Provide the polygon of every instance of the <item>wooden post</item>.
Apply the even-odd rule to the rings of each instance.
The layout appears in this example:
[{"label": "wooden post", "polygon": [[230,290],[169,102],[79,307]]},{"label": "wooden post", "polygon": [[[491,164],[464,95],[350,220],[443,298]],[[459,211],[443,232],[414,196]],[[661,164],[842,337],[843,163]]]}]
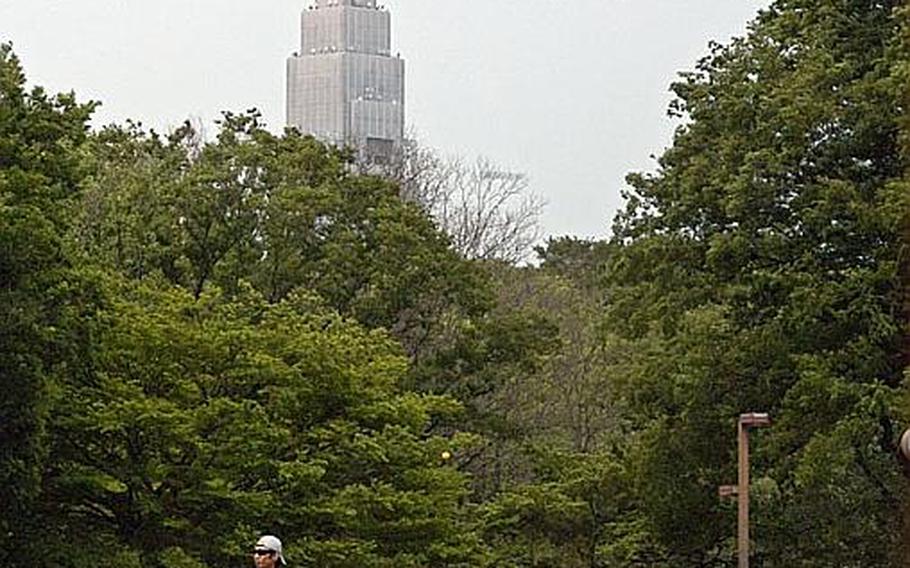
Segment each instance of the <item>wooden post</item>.
[{"label": "wooden post", "polygon": [[768,426],[772,423],[768,413],[747,413],[739,415],[738,426],[738,484],[734,486],[720,486],[719,491],[720,498],[728,498],[735,497],[738,501],[737,540],[738,568],[748,568],[750,560],[750,532],[749,519],[750,463],[749,432],[751,428]]},{"label": "wooden post", "polygon": [[750,486],[749,463],[749,440],[748,429],[741,419],[738,423],[738,534],[737,542],[738,554],[738,568],[748,568],[750,552],[749,519],[749,490]]}]

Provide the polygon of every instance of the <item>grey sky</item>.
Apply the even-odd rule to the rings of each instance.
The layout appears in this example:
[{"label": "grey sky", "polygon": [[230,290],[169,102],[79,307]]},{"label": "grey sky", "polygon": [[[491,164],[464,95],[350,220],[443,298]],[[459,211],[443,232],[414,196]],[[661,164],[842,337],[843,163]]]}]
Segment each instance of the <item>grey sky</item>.
[{"label": "grey sky", "polygon": [[[449,154],[483,155],[508,168],[529,173],[534,190],[548,201],[543,223],[547,235],[606,236],[627,171],[653,169],[652,154],[659,154],[669,142],[674,125],[664,114],[670,98],[667,87],[679,71],[692,68],[711,40],[723,42],[744,33],[747,23],[770,0],[385,0],[393,15],[393,48],[407,60],[407,119],[425,143]],[[24,63],[30,81],[54,91],[75,90],[81,98],[103,101],[96,124],[134,118],[161,131],[192,117],[211,122],[224,110],[260,109],[270,126],[278,131],[284,124],[285,57],[297,49],[299,13],[308,0],[233,1],[217,0],[0,0],[0,41],[12,41]]]}]

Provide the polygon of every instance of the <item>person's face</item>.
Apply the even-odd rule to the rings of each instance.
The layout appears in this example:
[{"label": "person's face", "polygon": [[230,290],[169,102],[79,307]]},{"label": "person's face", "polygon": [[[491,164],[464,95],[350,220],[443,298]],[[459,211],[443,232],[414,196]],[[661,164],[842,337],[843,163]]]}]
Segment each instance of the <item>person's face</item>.
[{"label": "person's face", "polygon": [[254,565],[258,568],[277,568],[277,554],[272,551],[258,549],[253,552]]}]

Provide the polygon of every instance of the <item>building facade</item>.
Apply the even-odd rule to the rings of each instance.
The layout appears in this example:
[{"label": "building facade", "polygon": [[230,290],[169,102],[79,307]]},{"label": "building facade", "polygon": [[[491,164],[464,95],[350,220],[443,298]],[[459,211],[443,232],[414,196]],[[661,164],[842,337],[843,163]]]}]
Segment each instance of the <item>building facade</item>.
[{"label": "building facade", "polygon": [[328,143],[352,146],[373,155],[389,153],[403,139],[405,111],[404,86],[405,64],[400,57],[391,53],[391,14],[375,0],[315,0],[315,4],[304,10],[301,17],[301,49],[287,61],[287,124]]}]

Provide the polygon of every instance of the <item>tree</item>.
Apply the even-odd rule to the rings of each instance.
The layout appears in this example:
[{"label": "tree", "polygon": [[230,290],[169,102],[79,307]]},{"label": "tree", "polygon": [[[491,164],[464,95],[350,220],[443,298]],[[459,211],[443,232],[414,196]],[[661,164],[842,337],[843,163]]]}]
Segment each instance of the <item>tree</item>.
[{"label": "tree", "polygon": [[533,247],[541,237],[539,219],[545,205],[540,196],[530,192],[528,178],[525,174],[507,171],[485,157],[470,161],[460,158],[442,158],[433,150],[422,145],[413,138],[405,141],[388,162],[380,164],[362,164],[362,169],[376,172],[397,184],[404,199],[419,204],[451,239],[454,247],[466,258],[503,261],[514,264],[528,259]]},{"label": "tree", "polygon": [[629,355],[625,351],[627,342],[611,339],[605,342],[598,333],[602,310],[599,287],[589,286],[591,275],[580,253],[563,240],[543,254],[548,260],[539,268],[503,269],[498,278],[499,298],[496,311],[500,317],[528,324],[549,341],[530,344],[534,364],[513,370],[489,398],[489,412],[495,412],[505,426],[489,435],[486,452],[471,469],[478,472],[478,485],[501,478],[483,505],[483,533],[498,566],[603,566],[613,534],[604,528],[622,522],[632,507],[628,497],[635,482],[620,457],[629,433],[625,423],[624,409],[616,395],[615,381]]},{"label": "tree", "polygon": [[421,354],[448,318],[480,313],[488,306],[481,272],[450,249],[448,240],[416,206],[401,201],[394,186],[374,176],[354,175],[348,171],[349,156],[292,130],[279,137],[264,130],[256,113],[241,115],[226,114],[216,140],[197,146],[197,133],[187,126],[165,140],[137,129],[111,129],[94,139],[94,175],[83,202],[76,240],[93,256],[110,259],[122,270],[137,278],[162,277],[199,297],[210,284],[231,292],[248,282],[274,303],[299,290],[313,290],[342,314],[356,318],[366,326],[391,329],[415,358]]},{"label": "tree", "polygon": [[528,180],[525,175],[501,170],[487,159],[480,158],[468,165],[458,161],[450,163],[445,185],[448,189],[438,200],[433,212],[435,219],[451,237],[456,248],[469,258],[499,260],[516,263],[524,259],[540,235],[538,219],[544,205],[539,197],[528,193]]},{"label": "tree", "polygon": [[105,310],[97,372],[91,380],[57,390],[51,431],[54,443],[44,499],[36,512],[44,517],[42,565],[80,567],[97,563],[80,551],[104,546],[146,566],[175,566],[178,560],[223,567],[243,562],[256,532],[284,534],[290,557],[324,566],[408,566],[472,564],[481,552],[462,504],[468,489],[463,475],[439,458],[443,450],[457,452],[472,443],[469,435],[447,439],[425,433],[434,416],[458,413],[458,405],[451,399],[407,393],[399,388],[408,364],[392,338],[340,318],[313,296],[295,295],[272,305],[252,291],[230,298],[146,285],[115,278],[106,285],[111,307]]},{"label": "tree", "polygon": [[[903,377],[898,277],[899,221],[907,213],[898,197],[905,165],[898,146],[902,88],[895,45],[899,27],[894,2],[779,0],[763,11],[744,38],[718,46],[673,88],[678,96],[671,113],[686,119],[653,175],[631,175],[627,210],[618,217],[609,268],[608,329],[640,343],[638,360],[622,380],[641,435],[629,460],[639,466],[638,515],[629,521],[643,528],[651,544],[630,555],[628,564],[659,561],[673,565],[722,565],[729,556],[732,514],[715,499],[716,485],[734,479],[733,425],[738,412],[761,410],[772,412],[776,426],[760,436],[756,465],[764,492],[756,504],[758,558],[770,565],[891,565],[900,495],[893,460],[896,431],[894,402]],[[863,523],[848,522],[862,509]]]},{"label": "tree", "polygon": [[86,123],[94,104],[78,104],[73,95],[48,96],[41,88],[26,92],[24,73],[9,44],[0,44],[0,339],[0,381],[5,394],[0,399],[0,563],[9,564],[21,548],[25,521],[40,490],[40,478],[48,456],[46,427],[51,408],[47,398],[61,379],[79,377],[91,363],[90,318],[95,306],[91,286],[71,263],[62,239],[66,224],[65,202],[76,194],[81,177],[78,154],[86,136]]}]

